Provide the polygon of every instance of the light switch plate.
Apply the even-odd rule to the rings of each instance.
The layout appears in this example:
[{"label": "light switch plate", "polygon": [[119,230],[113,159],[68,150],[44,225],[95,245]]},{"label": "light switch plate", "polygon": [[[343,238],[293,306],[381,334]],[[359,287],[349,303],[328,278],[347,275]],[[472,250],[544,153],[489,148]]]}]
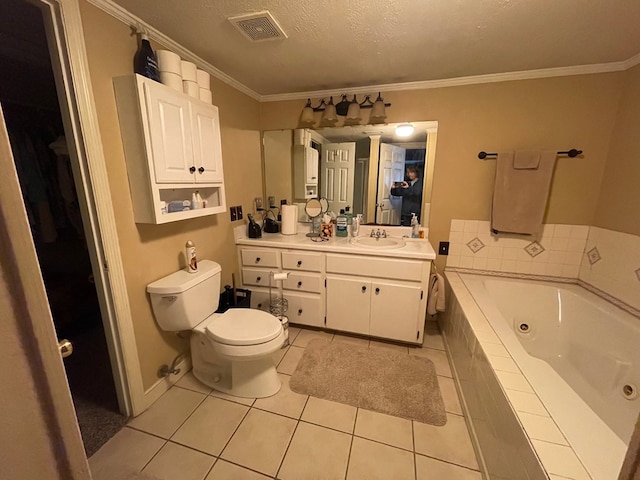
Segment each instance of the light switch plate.
[{"label": "light switch plate", "polygon": [[237,219],[238,220],[242,220],[243,218],[243,210],[241,205],[237,206],[236,205]]},{"label": "light switch plate", "polygon": [[230,207],[230,218],[232,222],[237,220],[237,209],[234,205],[233,207]]}]

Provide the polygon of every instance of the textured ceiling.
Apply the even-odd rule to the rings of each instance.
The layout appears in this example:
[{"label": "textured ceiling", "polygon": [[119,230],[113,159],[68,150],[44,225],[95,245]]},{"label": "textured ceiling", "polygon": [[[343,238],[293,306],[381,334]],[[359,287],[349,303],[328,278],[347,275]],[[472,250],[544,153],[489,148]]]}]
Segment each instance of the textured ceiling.
[{"label": "textured ceiling", "polygon": [[[451,78],[477,75],[624,61],[640,52],[640,0],[257,0],[114,0],[120,5],[260,95],[267,95]],[[288,35],[287,39],[256,43],[249,42],[227,21],[227,17],[266,9],[270,11]]]}]

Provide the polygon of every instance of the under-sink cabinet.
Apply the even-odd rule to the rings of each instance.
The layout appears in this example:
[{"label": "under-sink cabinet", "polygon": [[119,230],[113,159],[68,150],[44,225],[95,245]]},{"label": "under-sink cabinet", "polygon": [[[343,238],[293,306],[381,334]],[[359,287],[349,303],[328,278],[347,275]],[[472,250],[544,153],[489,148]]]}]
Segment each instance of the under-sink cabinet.
[{"label": "under-sink cabinet", "polygon": [[[226,211],[218,108],[139,75],[117,77],[113,80],[135,218],[136,223],[164,223],[218,213]],[[196,190],[206,203],[206,207],[178,211],[176,202],[190,201]]]},{"label": "under-sink cabinet", "polygon": [[251,307],[269,311],[269,279],[271,273],[288,272],[287,280],[272,281],[272,295],[286,297],[288,304],[287,316],[291,323],[359,334],[411,343],[422,343],[426,310],[426,296],[431,261],[360,255],[324,253],[280,248],[258,248],[238,246],[242,284],[252,291]]}]

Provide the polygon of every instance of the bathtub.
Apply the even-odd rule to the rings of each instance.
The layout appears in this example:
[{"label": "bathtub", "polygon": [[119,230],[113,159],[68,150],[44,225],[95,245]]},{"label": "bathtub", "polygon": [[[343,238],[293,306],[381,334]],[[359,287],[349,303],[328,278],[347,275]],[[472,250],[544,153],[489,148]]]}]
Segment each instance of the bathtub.
[{"label": "bathtub", "polygon": [[[450,311],[444,319],[443,329],[466,408],[470,409],[471,426],[489,477],[518,478],[545,478],[550,474],[576,479],[613,480],[617,478],[640,407],[638,392],[640,385],[640,320],[576,284],[554,283],[461,273],[447,272],[452,294]],[[511,455],[495,453],[510,441],[518,445]],[[523,465],[515,467],[508,465],[516,455],[521,455]]]}]

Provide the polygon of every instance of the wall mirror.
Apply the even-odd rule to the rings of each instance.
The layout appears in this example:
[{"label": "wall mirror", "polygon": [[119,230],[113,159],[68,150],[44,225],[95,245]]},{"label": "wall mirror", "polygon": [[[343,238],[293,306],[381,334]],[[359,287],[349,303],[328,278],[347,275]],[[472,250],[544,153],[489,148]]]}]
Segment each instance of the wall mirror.
[{"label": "wall mirror", "polygon": [[[264,196],[274,198],[278,204],[283,200],[300,205],[299,211],[304,212],[304,205],[309,198],[327,198],[329,205],[329,210],[337,214],[348,206],[353,214],[362,213],[366,223],[397,225],[407,222],[407,216],[403,214],[403,201],[407,210],[408,204],[404,196],[391,194],[395,182],[421,183],[421,196],[410,199],[417,205],[421,225],[428,226],[437,134],[437,121],[425,121],[399,124],[344,126],[314,130],[306,129],[264,131],[263,136]],[[402,125],[411,132],[407,135],[399,136],[397,132]],[[407,177],[407,170],[415,170],[417,178]],[[308,220],[302,216],[301,221]]]}]

